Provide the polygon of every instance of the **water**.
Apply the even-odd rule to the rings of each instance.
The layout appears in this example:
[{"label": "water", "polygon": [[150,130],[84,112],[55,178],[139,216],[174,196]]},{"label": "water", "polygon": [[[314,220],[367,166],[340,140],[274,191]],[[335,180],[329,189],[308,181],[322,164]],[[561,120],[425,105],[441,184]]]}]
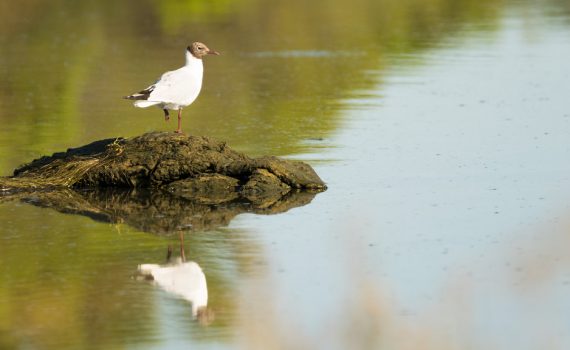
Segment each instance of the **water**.
[{"label": "water", "polygon": [[183,125],[188,132],[226,140],[233,148],[256,155],[273,154],[310,162],[330,188],[307,204],[274,216],[239,212],[220,224],[206,225],[185,234],[186,258],[199,264],[207,278],[208,318],[193,317],[190,302],[135,276],[139,263],[164,263],[168,245],[178,246],[178,236],[136,224],[136,214],[101,221],[20,202],[0,204],[0,348],[245,348],[413,348],[564,349],[570,347],[569,309],[570,267],[567,256],[570,183],[566,137],[570,133],[569,74],[567,59],[570,55],[570,9],[565,1],[403,1],[271,2],[255,1],[177,2],[51,2],[39,1],[0,5],[0,75],[4,83],[0,90],[0,173],[7,175],[18,165],[32,158],[102,138],[136,135],[151,130],[174,130],[156,109],[139,110],[119,98],[149,84],[163,71],[183,63],[182,49],[192,40],[201,40],[224,55],[205,61],[205,83],[199,100],[187,110]]}]

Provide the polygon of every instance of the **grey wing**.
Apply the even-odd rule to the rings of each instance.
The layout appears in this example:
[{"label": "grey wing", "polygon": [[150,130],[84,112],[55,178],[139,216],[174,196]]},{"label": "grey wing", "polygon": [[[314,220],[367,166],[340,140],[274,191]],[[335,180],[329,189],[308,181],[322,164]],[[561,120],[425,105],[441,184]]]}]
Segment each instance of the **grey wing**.
[{"label": "grey wing", "polygon": [[168,81],[172,71],[171,71],[164,73],[155,83],[144,89],[136,93],[132,94],[128,96],[124,96],[125,99],[136,100],[148,100],[151,94],[161,82],[163,82]]},{"label": "grey wing", "polygon": [[187,94],[186,90],[187,80],[188,76],[181,71],[177,70],[168,72],[162,75],[160,79],[153,85],[154,87],[149,96],[148,100],[155,101],[176,101],[184,98]]}]

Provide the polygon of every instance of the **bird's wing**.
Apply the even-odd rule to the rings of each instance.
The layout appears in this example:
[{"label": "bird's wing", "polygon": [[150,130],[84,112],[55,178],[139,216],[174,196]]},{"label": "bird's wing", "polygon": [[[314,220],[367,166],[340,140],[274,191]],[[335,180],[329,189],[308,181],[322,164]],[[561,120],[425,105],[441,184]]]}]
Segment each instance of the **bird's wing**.
[{"label": "bird's wing", "polygon": [[169,71],[165,73],[157,80],[153,84],[142,90],[136,93],[124,97],[125,99],[138,100],[149,100],[149,98],[152,93],[156,88],[158,83],[159,84],[162,82],[169,81],[169,77],[176,71]]},{"label": "bird's wing", "polygon": [[161,76],[161,78],[153,85],[153,89],[148,98],[149,101],[173,102],[177,103],[183,101],[187,101],[191,92],[199,92],[201,85],[201,79],[193,75],[193,73],[185,69],[178,69],[178,70],[167,72]]}]

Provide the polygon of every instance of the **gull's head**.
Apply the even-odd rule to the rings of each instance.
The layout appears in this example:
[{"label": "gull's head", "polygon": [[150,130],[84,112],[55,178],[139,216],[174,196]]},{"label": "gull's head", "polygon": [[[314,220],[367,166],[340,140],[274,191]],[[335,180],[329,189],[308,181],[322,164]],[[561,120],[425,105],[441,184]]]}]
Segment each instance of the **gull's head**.
[{"label": "gull's head", "polygon": [[200,59],[204,56],[209,55],[219,55],[219,53],[213,50],[211,50],[204,44],[200,42],[195,42],[191,45],[187,47],[187,51],[191,53],[196,58]]}]

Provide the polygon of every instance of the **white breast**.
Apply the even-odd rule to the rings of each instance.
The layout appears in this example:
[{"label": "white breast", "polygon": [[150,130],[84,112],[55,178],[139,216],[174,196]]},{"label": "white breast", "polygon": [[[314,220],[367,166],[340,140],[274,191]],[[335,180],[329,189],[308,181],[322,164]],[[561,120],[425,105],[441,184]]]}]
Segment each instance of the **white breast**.
[{"label": "white breast", "polygon": [[157,82],[154,89],[150,95],[147,101],[156,102],[161,102],[167,108],[172,109],[176,109],[190,105],[198,96],[201,90],[203,75],[203,69],[202,60],[194,58],[188,62],[185,66],[179,69],[165,73]]}]

